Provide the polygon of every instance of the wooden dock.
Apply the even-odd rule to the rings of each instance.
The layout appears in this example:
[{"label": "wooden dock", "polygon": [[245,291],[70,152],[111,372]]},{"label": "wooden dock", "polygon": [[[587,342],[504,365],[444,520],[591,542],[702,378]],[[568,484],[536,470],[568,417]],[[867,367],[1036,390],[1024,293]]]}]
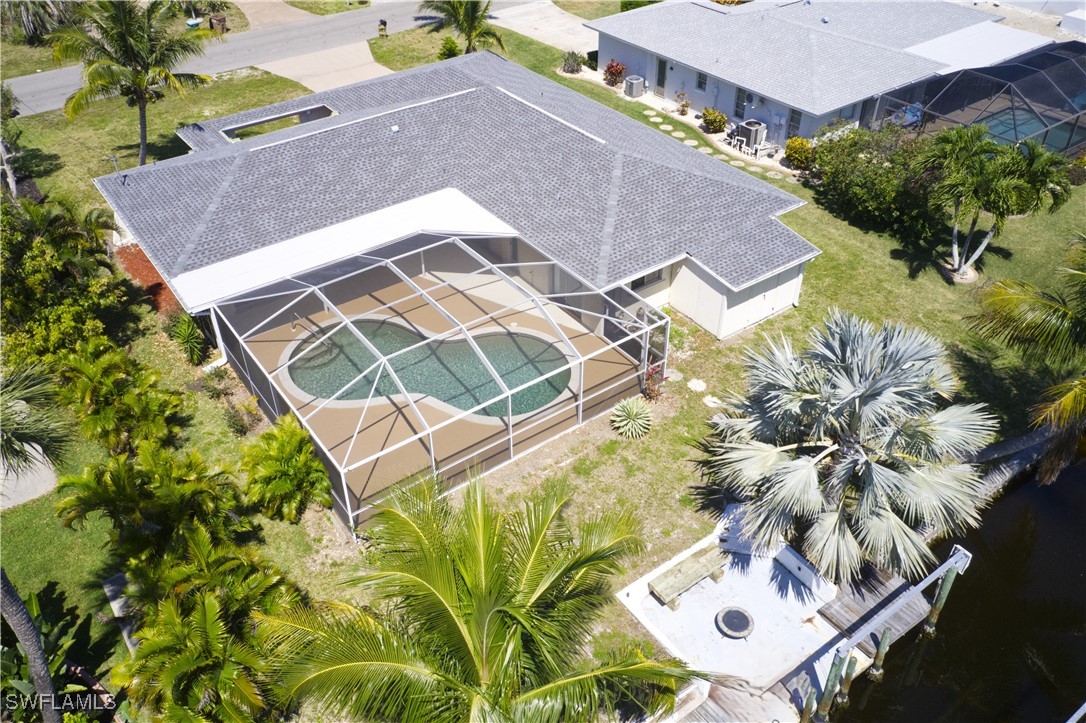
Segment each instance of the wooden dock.
[{"label": "wooden dock", "polygon": [[[912,588],[911,584],[900,577],[880,570],[873,570],[859,586],[841,586],[836,597],[819,610],[819,614],[847,639]],[[868,657],[874,656],[882,631],[889,628],[891,632],[891,643],[898,640],[926,618],[931,606],[923,595],[914,595],[912,599],[886,621],[884,626],[869,635],[856,646]]]}]

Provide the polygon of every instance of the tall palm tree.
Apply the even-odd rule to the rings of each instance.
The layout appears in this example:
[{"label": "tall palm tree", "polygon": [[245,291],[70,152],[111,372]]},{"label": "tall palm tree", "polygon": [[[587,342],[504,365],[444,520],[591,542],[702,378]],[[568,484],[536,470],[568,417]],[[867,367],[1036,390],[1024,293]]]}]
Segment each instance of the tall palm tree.
[{"label": "tall palm tree", "polygon": [[[6,574],[6,570],[0,567],[0,613],[15,635],[27,657],[28,665],[35,690],[39,696],[51,701],[56,699],[56,691],[42,644],[40,632],[34,622],[25,604]],[[60,723],[61,719],[60,712],[49,705],[42,705],[41,712],[45,723]]]},{"label": "tall palm tree", "polygon": [[144,165],[147,157],[147,106],[164,97],[166,89],[182,94],[187,90],[210,82],[210,76],[175,71],[183,62],[201,54],[207,42],[220,36],[208,29],[172,30],[175,7],[164,0],[151,0],[143,4],[124,0],[97,0],[78,5],[76,10],[83,26],[63,28],[50,35],[56,60],[82,61],[84,85],[66,100],[64,112],[70,119],[81,113],[95,100],[120,95],[138,110],[140,139],[139,165]]},{"label": "tall palm tree", "polygon": [[49,33],[61,26],[72,21],[73,17],[72,7],[74,3],[61,0],[7,0],[0,4],[0,11],[5,25],[18,25],[23,34],[23,38],[28,45],[40,45]]},{"label": "tall palm tree", "polygon": [[420,20],[434,32],[450,29],[464,40],[464,54],[471,53],[495,44],[504,51],[505,47],[501,35],[488,21],[492,0],[424,0],[418,4],[418,10],[429,14],[415,18]]},{"label": "tall palm tree", "polygon": [[[960,275],[966,275],[995,237],[1003,232],[1007,218],[1029,208],[1030,200],[1035,191],[1023,175],[1021,156],[1017,148],[1001,146],[995,155],[979,169],[972,181],[973,191],[965,201],[965,209],[973,214],[969,233],[966,238],[959,265],[955,271]],[[974,232],[982,213],[988,213],[993,221],[974,253],[969,254]]]},{"label": "tall palm tree", "polygon": [[796,353],[786,338],[746,355],[747,393],[730,397],[724,413],[712,418],[713,432],[701,441],[699,466],[706,477],[746,503],[743,532],[759,547],[774,547],[781,538],[798,545],[824,576],[839,582],[855,581],[865,560],[915,579],[935,560],[924,540],[925,531],[954,532],[978,525],[982,485],[974,467],[961,461],[990,441],[996,424],[980,405],[945,405],[958,386],[939,342],[924,332],[886,323],[880,328],[853,315],[832,310],[823,327],[812,331],[807,350]]},{"label": "tall palm tree", "polygon": [[311,439],[292,414],[286,414],[277,421],[274,428],[264,433],[244,450],[243,467],[248,475],[245,491],[246,502],[259,506],[267,517],[297,522],[310,502],[329,507],[332,503],[327,472],[314,453]]},{"label": "tall palm tree", "polygon": [[477,481],[468,486],[462,507],[454,508],[435,478],[395,492],[372,518],[372,566],[356,582],[371,591],[383,613],[340,605],[324,608],[303,608],[282,616],[256,616],[272,647],[271,667],[289,701],[313,701],[324,709],[359,719],[438,722],[480,720],[591,721],[642,691],[650,693],[642,699],[647,713],[663,711],[673,705],[676,687],[695,675],[675,661],[657,661],[635,651],[600,662],[585,661],[582,653],[609,595],[609,582],[625,556],[641,547],[631,515],[612,512],[597,514],[575,530],[563,517],[569,494],[557,486],[512,514],[498,511]]},{"label": "tall palm tree", "polygon": [[917,160],[914,169],[917,174],[931,169],[938,174],[939,180],[936,185],[936,197],[948,202],[953,206],[952,261],[955,270],[959,265],[959,229],[967,199],[971,198],[978,172],[999,147],[989,135],[987,126],[978,124],[970,126],[958,126],[946,129],[935,135]]},{"label": "tall palm tree", "polygon": [[1024,204],[1017,210],[1017,214],[1032,214],[1047,206],[1049,213],[1055,212],[1063,206],[1069,198],[1072,187],[1067,171],[1070,164],[1063,155],[1049,151],[1035,139],[1027,139],[1018,146],[1018,153],[1014,158],[1016,175],[1024,181],[1028,190],[1024,195]]},{"label": "tall palm tree", "polygon": [[153,622],[135,634],[139,644],[131,659],[114,669],[113,681],[126,688],[130,698],[138,708],[154,714],[157,719],[183,721],[251,721],[268,709],[269,689],[260,677],[264,663],[259,653],[248,643],[231,634],[223,618],[222,606],[211,592],[202,592],[196,596],[190,608],[171,598],[162,601],[155,612]]},{"label": "tall palm tree", "polygon": [[1002,341],[1028,353],[1042,355],[1051,362],[1078,365],[1077,372],[1067,380],[1047,390],[1043,401],[1032,409],[1033,423],[1038,426],[1051,426],[1056,432],[1043,459],[1039,475],[1042,482],[1051,482],[1074,457],[1086,431],[1086,295],[1086,235],[1081,235],[1069,247],[1064,266],[1057,269],[1062,288],[1046,291],[1026,282],[1010,280],[992,282],[978,290],[981,312],[970,319],[972,328],[984,338]]},{"label": "tall palm tree", "polygon": [[69,446],[70,424],[58,411],[57,395],[52,377],[44,365],[20,366],[9,370],[0,370],[0,463],[10,472],[18,474],[39,463],[58,464]]}]

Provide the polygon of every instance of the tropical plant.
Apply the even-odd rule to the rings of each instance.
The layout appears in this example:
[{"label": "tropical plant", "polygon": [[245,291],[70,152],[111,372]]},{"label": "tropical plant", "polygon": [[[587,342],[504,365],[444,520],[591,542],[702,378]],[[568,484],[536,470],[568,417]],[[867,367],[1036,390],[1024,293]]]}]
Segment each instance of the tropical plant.
[{"label": "tropical plant", "polygon": [[562,72],[569,74],[579,74],[587,60],[581,53],[571,50],[563,54],[562,68]]},{"label": "tropical plant", "polygon": [[958,387],[940,344],[926,332],[886,323],[880,328],[853,315],[832,310],[823,327],[812,331],[806,351],[796,353],[786,338],[746,355],[747,393],[727,398],[723,413],[711,419],[712,432],[700,442],[699,468],[707,478],[746,503],[743,530],[758,547],[773,547],[782,538],[798,546],[823,575],[839,582],[856,580],[865,561],[915,579],[935,560],[925,541],[926,534],[946,534],[977,526],[985,497],[975,466],[962,462],[992,439],[995,423],[981,404],[944,406]]},{"label": "tropical plant", "polygon": [[0,121],[7,121],[13,118],[17,115],[17,107],[20,101],[8,83],[4,82],[0,84]]},{"label": "tropical plant", "polygon": [[477,480],[468,485],[462,507],[454,508],[437,478],[397,489],[371,518],[371,569],[355,581],[373,594],[373,609],[341,605],[298,609],[282,616],[256,616],[272,647],[270,667],[289,701],[312,701],[325,710],[359,719],[438,722],[476,720],[591,721],[636,697],[649,715],[671,708],[677,686],[696,675],[675,661],[654,660],[639,650],[598,662],[586,660],[583,651],[602,610],[610,602],[609,581],[625,556],[641,548],[631,513],[610,511],[598,513],[574,529],[563,515],[570,498],[565,488],[553,487],[512,513],[498,512]]},{"label": "tropical plant", "polygon": [[506,50],[500,33],[489,23],[491,0],[422,0],[418,6],[418,12],[428,14],[415,17],[432,32],[439,32],[449,29],[464,41],[464,53],[466,54],[495,45],[501,49]]},{"label": "tropical plant", "polygon": [[645,436],[651,429],[653,420],[651,412],[644,400],[639,397],[632,397],[621,401],[616,405],[610,418],[610,424],[613,430],[623,437],[629,439],[636,439]]},{"label": "tropical plant", "polygon": [[171,337],[179,346],[189,360],[194,365],[199,364],[204,357],[207,349],[207,343],[203,333],[191,315],[182,312],[171,324],[169,332]]},{"label": "tropical plant", "polygon": [[810,142],[807,138],[800,136],[795,136],[787,139],[785,147],[785,158],[791,167],[799,171],[805,172],[810,170],[814,161],[814,150]]},{"label": "tropical plant", "polygon": [[111,522],[110,545],[126,557],[145,560],[180,546],[185,531],[198,524],[205,528],[216,543],[232,541],[250,526],[247,520],[238,515],[239,493],[225,469],[208,467],[196,451],[182,456],[158,448],[147,442],[141,444],[135,457],[125,454],[116,455],[104,462],[86,467],[81,474],[61,478],[58,488],[61,499],[56,508],[64,526],[79,528],[91,514],[99,513]]},{"label": "tropical plant", "polygon": [[44,364],[0,370],[0,462],[10,473],[19,474],[37,464],[50,464],[55,466],[60,462],[68,448],[71,425],[58,411],[56,389],[52,378]]},{"label": "tropical plant", "polygon": [[1081,235],[1069,247],[1064,267],[1056,269],[1062,288],[1046,291],[1026,282],[1011,280],[995,281],[980,288],[977,293],[981,311],[970,319],[971,327],[984,338],[1005,342],[1032,356],[1041,356],[1051,363],[1077,365],[1077,372],[1065,381],[1047,390],[1043,400],[1031,409],[1034,425],[1051,427],[1055,432],[1042,459],[1039,476],[1042,482],[1051,482],[1075,457],[1086,433],[1086,374],[1082,371],[1086,357],[1086,235]]},{"label": "tropical plant", "polygon": [[1031,138],[1024,141],[1017,146],[1018,153],[1013,155],[1015,174],[1025,182],[1027,188],[1021,205],[1015,210],[1017,214],[1033,214],[1047,207],[1049,213],[1057,211],[1066,203],[1070,196],[1071,186],[1068,176],[1069,161],[1060,154],[1049,151],[1035,139]]},{"label": "tropical plant", "polygon": [[451,36],[445,36],[439,49],[438,56],[438,60],[446,60],[451,58],[460,56],[462,53],[455,39]]},{"label": "tropical plant", "polygon": [[57,61],[78,61],[83,63],[83,86],[68,97],[63,108],[69,120],[85,111],[93,101],[117,95],[124,97],[129,106],[137,108],[139,120],[139,165],[145,165],[147,157],[147,106],[164,97],[166,89],[182,94],[187,90],[210,82],[210,76],[174,71],[186,61],[203,53],[204,45],[220,36],[209,29],[173,30],[174,9],[171,2],[156,0],[140,3],[117,0],[96,0],[78,4],[75,10],[82,25],[57,30],[49,36]]},{"label": "tropical plant", "polygon": [[[968,183],[971,189],[963,204],[963,210],[973,213],[970,228],[965,241],[959,263],[954,270],[960,276],[966,276],[993,239],[1003,232],[1008,217],[1028,208],[1035,193],[1024,176],[1021,155],[1016,148],[1000,146],[992,157],[978,169]],[[991,216],[992,224],[974,251],[970,253],[975,229],[983,212]]]},{"label": "tropical plant", "polygon": [[82,343],[61,362],[59,373],[66,385],[62,396],[76,408],[84,436],[101,443],[114,455],[132,452],[140,442],[149,441],[158,444],[169,444],[181,432],[180,417],[181,397],[178,393],[158,387],[158,372],[145,368],[105,338],[99,337]]},{"label": "tropical plant", "polygon": [[139,644],[132,657],[113,670],[113,682],[124,687],[137,707],[165,720],[186,721],[250,721],[265,713],[269,706],[270,690],[262,678],[263,660],[255,647],[231,633],[223,618],[222,606],[212,592],[200,592],[188,610],[172,597],[162,601],[153,615],[153,621],[135,634]]},{"label": "tropical plant", "polygon": [[0,6],[0,16],[5,27],[12,29],[17,28],[21,33],[23,42],[29,45],[41,45],[45,40],[47,35],[63,25],[73,22],[75,18],[73,10],[74,3],[61,0],[5,0]]},{"label": "tropical plant", "polygon": [[68,200],[57,200],[41,203],[21,198],[18,203],[4,202],[0,207],[0,255],[4,288],[0,326],[4,337],[3,358],[10,365],[27,365],[70,350],[81,341],[105,333],[107,321],[115,322],[128,306],[128,293],[121,278],[114,274],[106,252],[103,235],[114,228],[111,218],[99,209],[84,213]]},{"label": "tropical plant", "polygon": [[272,429],[264,433],[244,450],[242,465],[248,475],[244,494],[247,502],[259,507],[267,517],[298,523],[310,502],[329,508],[332,503],[329,478],[323,465],[315,455],[311,438],[293,415],[288,413],[280,418]]},{"label": "tropical plant", "polygon": [[726,132],[728,119],[725,114],[718,110],[712,107],[703,109],[702,120],[707,132],[711,134],[716,134]]},{"label": "tropical plant", "polygon": [[[25,607],[35,630],[48,671],[49,678],[60,697],[50,703],[62,707],[65,702],[64,694],[83,691],[86,687],[68,682],[69,665],[67,657],[68,651],[75,642],[76,627],[72,616],[56,621],[43,614],[37,594],[31,593],[25,601]],[[34,683],[34,674],[31,668],[31,659],[22,641],[16,636],[17,644],[13,648],[10,644],[11,628],[6,626],[0,638],[6,638],[7,644],[0,639],[0,693],[21,696],[30,696],[39,692]],[[42,710],[23,706],[15,706],[3,709],[14,721],[39,720]]]},{"label": "tropical plant", "polygon": [[[0,566],[0,614],[15,636],[27,660],[28,673],[33,686],[30,692],[42,696],[50,696],[50,700],[54,699],[56,692],[52,678],[49,663],[42,645],[41,634],[26,605],[9,579],[4,569]],[[43,706],[41,712],[46,723],[59,723],[60,719],[59,712],[50,706]]]},{"label": "tropical plant", "polygon": [[605,67],[603,74],[604,80],[607,85],[616,86],[622,80],[625,75],[626,69],[625,65],[612,58]]}]

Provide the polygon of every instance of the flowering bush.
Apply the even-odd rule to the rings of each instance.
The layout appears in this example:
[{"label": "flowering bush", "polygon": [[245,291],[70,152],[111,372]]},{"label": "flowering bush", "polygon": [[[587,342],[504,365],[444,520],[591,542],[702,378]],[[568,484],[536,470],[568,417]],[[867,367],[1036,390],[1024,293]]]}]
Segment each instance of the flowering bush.
[{"label": "flowering bush", "polygon": [[788,139],[785,148],[785,157],[793,169],[806,172],[810,170],[814,161],[814,151],[809,140],[803,137],[797,136]]},{"label": "flowering bush", "polygon": [[676,96],[675,100],[679,105],[678,110],[679,114],[683,116],[687,115],[690,107],[690,103],[688,95],[684,92],[679,92]]},{"label": "flowering bush", "polygon": [[714,108],[706,108],[703,112],[702,120],[708,133],[713,134],[725,132],[728,120],[725,114]]},{"label": "flowering bush", "polygon": [[625,74],[626,66],[618,61],[612,59],[605,68],[604,73],[604,79],[607,84],[611,86],[615,86],[621,81]]}]

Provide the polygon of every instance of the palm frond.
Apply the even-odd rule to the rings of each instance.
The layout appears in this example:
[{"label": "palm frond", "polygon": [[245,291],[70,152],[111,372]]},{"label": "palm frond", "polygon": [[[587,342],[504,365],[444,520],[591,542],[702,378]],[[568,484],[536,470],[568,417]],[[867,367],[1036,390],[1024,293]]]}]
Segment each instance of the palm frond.
[{"label": "palm frond", "polygon": [[1003,280],[988,284],[977,291],[981,312],[970,319],[971,327],[983,337],[1002,341],[1021,348],[1041,350],[1055,360],[1071,360],[1086,347],[1086,320],[1081,309],[1073,308],[1066,298],[1056,292],[1045,292],[1026,282]]}]

